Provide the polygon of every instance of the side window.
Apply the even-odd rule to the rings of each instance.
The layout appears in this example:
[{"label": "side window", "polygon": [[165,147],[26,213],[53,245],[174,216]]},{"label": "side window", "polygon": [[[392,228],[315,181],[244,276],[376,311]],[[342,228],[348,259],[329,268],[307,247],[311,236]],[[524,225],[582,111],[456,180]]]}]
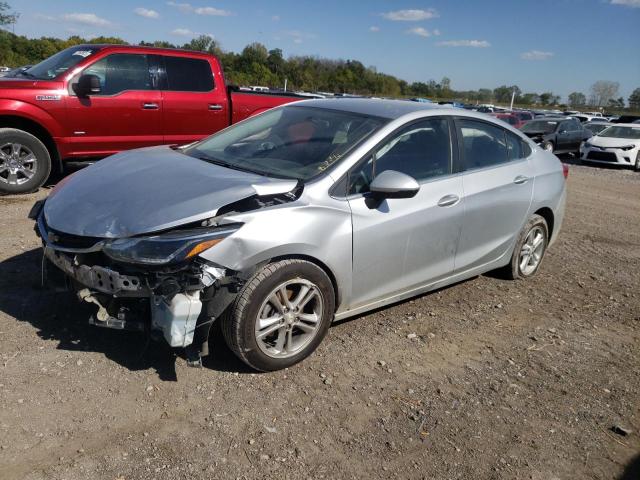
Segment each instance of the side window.
[{"label": "side window", "polygon": [[572,122],[568,121],[562,121],[558,129],[558,132],[569,131],[573,130],[573,127]]},{"label": "side window", "polygon": [[447,119],[430,119],[416,123],[404,128],[376,149],[375,153],[359,164],[349,175],[348,194],[362,193],[368,191],[369,184],[377,174],[387,170],[395,170],[409,175],[417,180],[421,181],[451,173],[451,143]]},{"label": "side window", "polygon": [[212,71],[209,62],[203,59],[198,59],[169,56],[165,56],[164,59],[167,76],[167,90],[173,91],[196,92],[208,92],[214,89],[214,81]]},{"label": "side window", "polygon": [[509,161],[518,159],[525,158],[525,155],[523,155],[522,146],[522,140],[515,135],[510,132],[505,131],[506,137],[506,141],[508,157]]},{"label": "side window", "polygon": [[521,140],[521,146],[522,150],[523,158],[527,158],[531,155],[532,151],[532,150],[528,143],[523,140]]},{"label": "side window", "polygon": [[106,57],[91,65],[82,72],[84,74],[92,74],[99,77],[102,89],[101,95],[113,95],[130,90],[152,90],[152,85],[149,70],[148,59],[146,55],[136,54],[114,54]]},{"label": "side window", "polygon": [[482,168],[500,164],[508,161],[507,147],[505,141],[505,131],[501,128],[482,122],[471,120],[459,120],[461,137],[463,142],[463,149],[465,168],[467,170]]}]

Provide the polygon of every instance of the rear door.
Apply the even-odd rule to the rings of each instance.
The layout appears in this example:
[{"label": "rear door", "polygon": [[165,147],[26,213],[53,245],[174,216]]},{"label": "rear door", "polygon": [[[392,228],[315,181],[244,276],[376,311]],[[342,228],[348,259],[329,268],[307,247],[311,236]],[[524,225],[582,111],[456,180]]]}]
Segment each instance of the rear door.
[{"label": "rear door", "polygon": [[[72,156],[104,156],[118,151],[145,146],[161,144],[163,140],[162,127],[162,104],[161,93],[156,87],[156,79],[150,72],[151,63],[149,55],[128,53],[113,53],[102,58],[87,67],[73,78],[69,85],[69,95],[66,100],[68,116],[66,138],[66,142],[71,144]],[[78,98],[72,88],[82,74],[93,74],[100,78],[102,93],[86,98]]]},{"label": "rear door", "polygon": [[530,150],[518,136],[494,124],[474,119],[457,119],[456,124],[464,172],[462,176],[465,208],[464,221],[456,255],[455,268],[456,272],[462,272],[492,262],[511,249],[514,242],[525,222],[532,198],[534,178],[533,169],[525,155],[530,154]]},{"label": "rear door", "polygon": [[196,58],[177,56],[163,55],[164,67],[166,74],[162,84],[164,140],[168,144],[186,144],[202,138],[229,126],[229,107],[225,85],[221,82],[216,82],[210,61],[205,58]]},{"label": "rear door", "polygon": [[570,131],[573,127],[573,121],[562,121],[557,128],[557,141],[556,150],[572,150],[574,141],[574,132]]},{"label": "rear door", "polygon": [[[358,306],[388,297],[396,292],[403,292],[451,275],[454,267],[455,251],[463,219],[462,177],[452,172],[452,150],[449,121],[445,118],[429,118],[411,124],[394,133],[349,173],[348,199],[352,212],[353,242],[353,265],[352,306]],[[420,184],[420,191],[413,198],[375,200],[368,195],[368,186],[375,176],[386,170],[396,170],[414,177]]]}]

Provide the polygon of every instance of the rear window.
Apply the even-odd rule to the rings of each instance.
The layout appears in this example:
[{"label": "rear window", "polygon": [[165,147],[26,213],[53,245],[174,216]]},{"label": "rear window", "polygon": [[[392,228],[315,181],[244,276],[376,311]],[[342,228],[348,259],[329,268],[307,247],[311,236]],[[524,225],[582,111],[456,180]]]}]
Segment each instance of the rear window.
[{"label": "rear window", "polygon": [[213,76],[209,62],[203,59],[198,59],[179,57],[165,56],[164,59],[167,76],[167,90],[173,91],[196,92],[207,92],[213,90],[214,86],[214,81]]}]

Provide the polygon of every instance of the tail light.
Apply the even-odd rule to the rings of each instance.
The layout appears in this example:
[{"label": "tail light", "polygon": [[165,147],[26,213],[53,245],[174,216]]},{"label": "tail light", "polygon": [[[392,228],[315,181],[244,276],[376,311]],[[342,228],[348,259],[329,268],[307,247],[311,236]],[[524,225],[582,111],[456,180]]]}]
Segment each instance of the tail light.
[{"label": "tail light", "polygon": [[566,180],[568,177],[569,172],[569,168],[568,164],[564,163],[562,163],[563,175]]}]

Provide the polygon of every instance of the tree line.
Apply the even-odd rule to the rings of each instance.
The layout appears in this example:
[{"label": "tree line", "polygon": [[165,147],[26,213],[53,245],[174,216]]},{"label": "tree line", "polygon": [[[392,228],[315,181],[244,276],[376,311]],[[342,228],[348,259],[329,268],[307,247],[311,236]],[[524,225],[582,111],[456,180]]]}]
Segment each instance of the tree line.
[{"label": "tree line", "polygon": [[[516,85],[503,85],[492,89],[484,88],[462,91],[453,89],[449,78],[445,77],[440,80],[419,81],[410,83],[391,75],[379,72],[373,66],[366,66],[358,60],[329,59],[312,56],[292,56],[285,58],[280,48],[268,49],[261,43],[250,43],[239,53],[222,50],[219,43],[209,36],[202,35],[184,44],[174,44],[166,41],[140,42],[140,45],[168,48],[179,48],[207,52],[216,55],[221,60],[228,82],[237,85],[261,85],[281,89],[287,81],[288,90],[301,91],[343,93],[392,97],[425,97],[437,100],[455,100],[473,103],[493,103],[509,104],[515,91],[515,104],[522,106],[568,106],[578,108],[588,106],[620,109],[625,107],[624,99],[617,96],[619,86],[616,82],[602,81],[595,83],[588,99],[584,93],[574,92],[569,95],[566,104],[561,104],[561,97],[551,92],[524,92]],[[87,43],[128,44],[123,39],[116,37],[101,37],[86,39],[79,36],[72,36],[65,40],[51,37],[31,38],[15,35],[0,28],[0,64],[13,67],[34,64],[70,46]],[[15,22],[17,14],[7,14],[8,5],[0,1],[0,26]],[[636,89],[629,99],[631,109],[640,109],[640,89]]]}]

